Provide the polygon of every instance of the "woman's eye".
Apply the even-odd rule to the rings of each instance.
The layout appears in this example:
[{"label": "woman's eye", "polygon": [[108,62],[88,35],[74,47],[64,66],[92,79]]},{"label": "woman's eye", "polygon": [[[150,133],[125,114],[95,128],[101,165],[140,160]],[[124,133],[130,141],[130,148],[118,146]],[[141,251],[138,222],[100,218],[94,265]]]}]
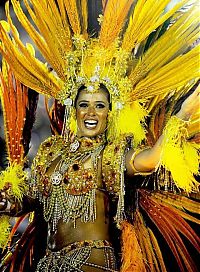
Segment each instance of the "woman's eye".
[{"label": "woman's eye", "polygon": [[105,108],[105,105],[103,103],[98,103],[96,106],[96,108],[102,109],[100,108]]},{"label": "woman's eye", "polygon": [[79,104],[79,107],[82,108],[86,108],[88,106],[87,103],[83,102]]}]

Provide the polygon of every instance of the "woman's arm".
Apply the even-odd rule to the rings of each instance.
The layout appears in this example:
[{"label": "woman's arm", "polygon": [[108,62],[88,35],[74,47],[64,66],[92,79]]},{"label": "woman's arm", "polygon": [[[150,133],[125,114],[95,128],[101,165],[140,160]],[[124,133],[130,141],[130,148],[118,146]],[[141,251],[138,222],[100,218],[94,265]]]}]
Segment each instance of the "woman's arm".
[{"label": "woman's arm", "polygon": [[[147,149],[136,154],[134,150],[130,150],[127,154],[126,159],[126,167],[128,175],[132,176],[133,175],[138,172],[142,173],[151,172],[156,168],[160,161],[161,154],[162,150],[163,135],[160,136],[160,137],[152,148]],[[180,110],[176,115],[179,118],[185,121],[188,121],[193,114],[199,109],[200,103],[200,99],[199,94],[200,90],[198,87],[183,103]]]},{"label": "woman's arm", "polygon": [[27,196],[23,196],[22,200],[21,201],[17,200],[12,196],[9,193],[9,188],[4,188],[4,189],[0,191],[0,215],[8,215],[14,217],[16,216],[20,216],[24,214],[35,210],[39,208],[39,203],[37,200]]}]

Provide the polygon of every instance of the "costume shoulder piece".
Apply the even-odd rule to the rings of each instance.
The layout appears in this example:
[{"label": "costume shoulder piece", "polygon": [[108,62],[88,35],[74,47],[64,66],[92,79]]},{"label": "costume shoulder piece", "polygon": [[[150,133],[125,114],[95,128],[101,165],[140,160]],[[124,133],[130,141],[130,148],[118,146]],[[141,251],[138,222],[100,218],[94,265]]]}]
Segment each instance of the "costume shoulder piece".
[{"label": "costume shoulder piece", "polygon": [[30,184],[31,190],[30,189],[31,195],[31,197],[35,198],[38,197],[41,199],[42,194],[46,191],[47,187],[46,189],[47,184],[45,182],[45,174],[47,170],[47,169],[56,158],[61,154],[63,150],[68,150],[68,145],[63,139],[61,136],[51,136],[43,142],[40,146],[37,154],[33,162],[31,172],[31,180]]}]

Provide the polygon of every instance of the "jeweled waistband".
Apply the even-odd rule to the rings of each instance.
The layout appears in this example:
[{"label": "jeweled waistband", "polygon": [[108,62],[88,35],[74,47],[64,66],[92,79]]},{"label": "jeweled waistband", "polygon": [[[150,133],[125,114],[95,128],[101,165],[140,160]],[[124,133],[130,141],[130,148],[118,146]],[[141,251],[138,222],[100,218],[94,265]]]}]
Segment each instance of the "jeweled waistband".
[{"label": "jeweled waistband", "polygon": [[[68,244],[68,245],[60,250],[58,251],[62,254],[63,253],[67,253],[74,250],[79,249],[83,247],[98,248],[108,247],[112,247],[112,245],[109,241],[105,240],[82,240],[84,241],[79,241],[72,243]],[[47,249],[46,255],[50,254],[53,252],[49,249]]]}]

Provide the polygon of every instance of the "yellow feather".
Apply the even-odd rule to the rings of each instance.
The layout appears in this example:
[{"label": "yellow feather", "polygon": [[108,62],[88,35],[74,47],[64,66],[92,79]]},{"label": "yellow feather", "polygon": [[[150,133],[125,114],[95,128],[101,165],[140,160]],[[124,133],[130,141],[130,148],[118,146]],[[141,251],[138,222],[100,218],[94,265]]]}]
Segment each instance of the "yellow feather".
[{"label": "yellow feather", "polygon": [[75,108],[73,108],[71,113],[70,122],[70,132],[74,134],[75,136],[77,132],[77,126],[76,115]]},{"label": "yellow feather", "polygon": [[165,13],[163,12],[170,0],[157,1],[151,0],[144,1],[142,0],[138,0],[131,19],[128,26],[127,30],[126,30],[122,44],[122,48],[130,52],[136,45],[146,39],[150,33],[160,26],[162,24],[187,2],[187,0],[183,0],[177,4],[171,9]]},{"label": "yellow feather", "polygon": [[200,158],[198,154],[198,149],[200,146],[194,143],[186,142],[183,145],[183,151],[188,168],[189,166],[190,171],[194,173],[194,174],[198,174],[199,166],[199,160]]},{"label": "yellow feather", "polygon": [[120,135],[127,134],[131,134],[131,132],[134,136],[134,146],[137,147],[145,137],[145,127],[144,129],[145,117],[147,116],[147,112],[141,104],[137,101],[136,101],[131,104],[132,105],[128,105],[124,106],[121,110],[113,110],[113,111],[109,113],[108,132],[108,136],[107,134],[108,139],[120,139]]},{"label": "yellow feather", "polygon": [[199,59],[198,61],[199,54],[199,50],[200,46],[197,46],[187,53],[176,58],[170,62],[159,69],[154,71],[154,70],[149,73],[146,77],[137,84],[135,88],[132,92],[132,99],[139,99],[143,97],[150,97],[156,95],[167,93],[183,86],[187,84],[191,80],[199,77]]},{"label": "yellow feather", "polygon": [[191,116],[190,122],[188,126],[188,136],[191,137],[195,135],[196,134],[200,133],[200,107],[197,112]]},{"label": "yellow feather", "polygon": [[125,19],[132,4],[132,0],[122,0],[124,1],[118,0],[109,0],[106,6],[106,8],[104,14],[103,22],[101,28],[99,39],[101,46],[105,47],[106,48],[112,44],[118,36],[120,32],[121,31],[125,21]]},{"label": "yellow feather", "polygon": [[[53,14],[51,10],[51,7],[43,2],[39,3],[35,0],[33,4],[34,8],[34,13],[29,5],[27,0],[25,2],[27,8],[34,22],[40,31],[42,33],[43,37],[36,31],[24,13],[18,1],[12,0],[14,10],[18,18],[22,25],[33,40],[36,44],[41,52],[47,60],[51,65],[52,67],[63,80],[65,77],[65,67],[64,58],[66,51],[70,49],[67,48],[69,44],[70,38],[68,34],[68,29],[65,30],[65,34],[63,34],[64,31],[60,17],[56,17],[56,13],[55,9]],[[66,44],[66,39],[67,35],[69,40]]]},{"label": "yellow feather", "polygon": [[0,248],[4,248],[6,245],[8,241],[8,239],[10,232],[11,226],[9,222],[9,217],[7,216],[0,216]]},{"label": "yellow feather", "polygon": [[82,0],[81,3],[82,19],[82,27],[83,33],[85,38],[87,38],[88,34],[87,35],[88,20],[88,9],[87,0]]},{"label": "yellow feather", "polygon": [[35,57],[35,50],[32,44],[28,43],[26,43],[26,47],[27,49],[31,54],[31,55]]},{"label": "yellow feather", "polygon": [[27,175],[27,173],[23,171],[22,166],[17,164],[12,164],[14,165],[11,165],[5,170],[0,173],[0,190],[4,188],[5,185],[9,183],[11,186],[11,191],[13,196],[17,199],[21,201],[23,196],[27,190],[27,186],[26,182],[28,178]]},{"label": "yellow feather", "polygon": [[[13,43],[5,32],[3,28],[0,23],[0,36],[5,46],[3,47],[0,43],[0,51],[3,52],[4,56],[6,60],[15,72],[16,77],[25,85],[40,92],[44,94],[51,94],[55,97],[61,88],[62,88],[57,78],[53,74],[49,73],[47,67],[38,60],[34,58],[19,40],[19,44],[26,54],[27,58],[21,54],[16,45]],[[37,79],[37,75],[40,77],[41,81]],[[17,40],[18,39],[16,34],[15,36]],[[26,68],[29,67],[30,71]],[[4,48],[6,46],[6,52]]]},{"label": "yellow feather", "polygon": [[6,32],[10,32],[10,27],[8,23],[9,22],[7,22],[3,20],[1,20],[0,23]]},{"label": "yellow feather", "polygon": [[77,5],[77,1],[71,0],[64,0],[65,8],[66,8],[70,23],[71,26],[74,33],[75,34],[81,34],[81,30],[80,19]]},{"label": "yellow feather", "polygon": [[[199,203],[183,195],[179,195],[179,194],[174,195],[173,193],[167,192],[157,192],[159,191],[151,193],[156,199],[157,202],[159,198],[160,203],[164,203],[164,205],[173,206],[181,210],[185,210],[185,209],[192,213],[200,214]],[[199,223],[199,220],[198,221]]]},{"label": "yellow feather", "polygon": [[165,168],[171,172],[173,180],[178,187],[188,192],[198,189],[198,183],[195,179],[193,175],[198,173],[199,161],[199,157],[197,147],[197,145],[187,142],[186,143],[186,138],[187,132],[185,127],[184,129],[184,121],[180,120],[175,116],[170,119],[165,129],[163,144],[162,146],[161,163]]},{"label": "yellow feather", "polygon": [[192,45],[194,41],[198,38],[199,33],[198,32],[198,22],[199,24],[198,15],[198,11],[195,6],[189,10],[172,26],[154,43],[142,57],[130,74],[129,77],[132,81],[134,86],[139,80],[143,78],[151,71],[156,69],[157,70],[165,64],[170,61],[177,56],[177,52],[181,53],[181,51],[186,50],[187,46]]}]

